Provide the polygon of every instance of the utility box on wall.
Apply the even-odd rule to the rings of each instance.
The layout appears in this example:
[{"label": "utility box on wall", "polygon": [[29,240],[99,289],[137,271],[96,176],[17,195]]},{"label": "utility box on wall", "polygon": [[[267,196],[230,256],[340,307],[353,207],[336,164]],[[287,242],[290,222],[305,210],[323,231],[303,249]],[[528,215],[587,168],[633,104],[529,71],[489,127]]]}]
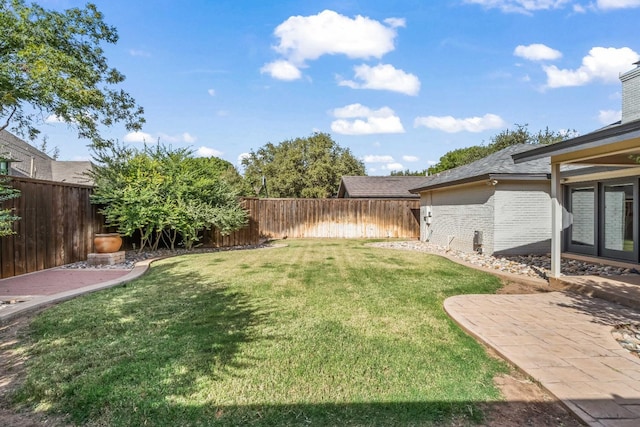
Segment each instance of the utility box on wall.
[{"label": "utility box on wall", "polygon": [[483,232],[481,231],[476,231],[478,230],[474,231],[473,244],[473,248],[474,252],[482,253],[483,251]]}]

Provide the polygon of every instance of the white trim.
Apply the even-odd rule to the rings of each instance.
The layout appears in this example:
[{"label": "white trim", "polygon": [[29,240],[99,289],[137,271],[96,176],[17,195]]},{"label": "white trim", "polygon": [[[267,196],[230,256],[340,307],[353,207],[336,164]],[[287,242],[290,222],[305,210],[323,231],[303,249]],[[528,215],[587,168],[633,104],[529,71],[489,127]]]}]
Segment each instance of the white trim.
[{"label": "white trim", "polygon": [[561,274],[561,258],[562,212],[562,189],[560,175],[560,163],[551,163],[551,217],[552,224],[551,249],[551,265],[550,276],[557,279]]}]

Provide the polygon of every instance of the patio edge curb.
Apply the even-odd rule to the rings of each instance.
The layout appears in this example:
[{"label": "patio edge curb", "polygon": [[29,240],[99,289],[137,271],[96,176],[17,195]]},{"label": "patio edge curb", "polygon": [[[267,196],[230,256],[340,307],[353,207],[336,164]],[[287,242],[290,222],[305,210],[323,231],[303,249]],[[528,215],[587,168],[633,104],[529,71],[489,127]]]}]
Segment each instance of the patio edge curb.
[{"label": "patio edge curb", "polygon": [[161,258],[156,258],[138,262],[130,272],[123,276],[118,278],[72,290],[61,292],[56,294],[36,297],[30,300],[7,308],[0,311],[0,324],[6,323],[19,316],[42,307],[46,305],[65,301],[86,294],[126,284],[146,274],[149,269],[151,263]]}]

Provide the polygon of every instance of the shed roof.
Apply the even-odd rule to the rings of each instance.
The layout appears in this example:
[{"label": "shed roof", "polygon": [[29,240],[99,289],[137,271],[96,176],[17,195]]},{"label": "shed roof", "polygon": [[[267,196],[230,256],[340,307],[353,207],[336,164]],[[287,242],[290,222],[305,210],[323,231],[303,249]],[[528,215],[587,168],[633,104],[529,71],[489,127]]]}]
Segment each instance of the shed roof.
[{"label": "shed roof", "polygon": [[512,155],[528,151],[541,146],[537,144],[518,144],[506,148],[474,162],[427,177],[423,178],[421,183],[410,191],[414,193],[484,180],[493,179],[543,180],[550,179],[550,164],[548,158],[542,158],[527,162],[515,164]]},{"label": "shed roof", "polygon": [[412,194],[409,190],[415,187],[425,180],[425,176],[343,176],[339,187],[338,194],[339,198],[405,198],[414,199],[420,196],[416,194]]}]

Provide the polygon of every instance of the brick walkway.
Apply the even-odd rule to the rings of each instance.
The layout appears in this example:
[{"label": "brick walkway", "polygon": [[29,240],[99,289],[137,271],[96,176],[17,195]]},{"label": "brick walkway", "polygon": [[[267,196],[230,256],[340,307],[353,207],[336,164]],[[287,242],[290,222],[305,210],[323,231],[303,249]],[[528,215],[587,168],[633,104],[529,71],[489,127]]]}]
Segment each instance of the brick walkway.
[{"label": "brick walkway", "polygon": [[621,347],[610,332],[615,324],[640,322],[640,312],[601,299],[568,292],[551,292],[540,294],[518,295],[467,295],[451,297],[445,301],[445,309],[458,324],[538,382],[559,399],[580,418],[590,426],[624,427],[640,426],[640,359]]},{"label": "brick walkway", "polygon": [[131,270],[116,269],[112,270],[102,269],[61,269],[57,268],[45,270],[39,272],[17,276],[0,280],[0,299],[4,300],[29,296],[52,295],[61,292],[81,288],[85,286],[108,281],[121,277],[129,273]]},{"label": "brick walkway", "polygon": [[55,268],[5,279],[0,279],[0,300],[14,302],[16,303],[0,304],[0,323],[5,322],[23,313],[45,305],[70,299],[83,294],[121,285],[144,275],[153,259],[137,262],[133,270],[117,269],[69,269]]}]

